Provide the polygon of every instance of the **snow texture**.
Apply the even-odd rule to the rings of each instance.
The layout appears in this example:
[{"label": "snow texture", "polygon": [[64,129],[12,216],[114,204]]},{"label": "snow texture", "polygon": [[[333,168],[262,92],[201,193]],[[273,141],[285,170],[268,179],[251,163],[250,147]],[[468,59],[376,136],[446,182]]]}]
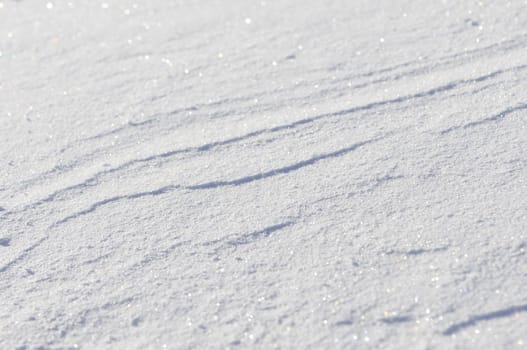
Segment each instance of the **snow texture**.
[{"label": "snow texture", "polygon": [[527,346],[527,1],[289,0],[150,0],[80,1],[0,0],[0,349],[227,349],[247,348],[316,349],[513,349]]}]

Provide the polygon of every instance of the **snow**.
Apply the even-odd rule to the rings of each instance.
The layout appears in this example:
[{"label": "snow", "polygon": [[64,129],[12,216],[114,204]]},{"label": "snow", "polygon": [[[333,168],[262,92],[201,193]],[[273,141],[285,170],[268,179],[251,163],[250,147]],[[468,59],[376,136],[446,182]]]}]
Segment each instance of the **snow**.
[{"label": "snow", "polygon": [[229,349],[243,348],[442,349],[521,348],[527,345],[527,14],[525,1],[419,1],[183,0],[47,1],[0,1],[0,349],[112,348]]}]

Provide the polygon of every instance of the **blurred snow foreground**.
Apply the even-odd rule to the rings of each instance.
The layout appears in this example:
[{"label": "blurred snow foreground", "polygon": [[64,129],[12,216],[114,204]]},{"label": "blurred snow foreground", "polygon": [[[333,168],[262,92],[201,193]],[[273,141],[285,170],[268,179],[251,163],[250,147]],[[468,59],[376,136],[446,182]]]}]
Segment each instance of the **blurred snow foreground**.
[{"label": "blurred snow foreground", "polygon": [[166,1],[162,0],[62,1],[0,1],[0,349],[152,349],[321,348],[362,349],[509,349],[527,346],[527,6],[526,1],[418,1],[366,0]]}]

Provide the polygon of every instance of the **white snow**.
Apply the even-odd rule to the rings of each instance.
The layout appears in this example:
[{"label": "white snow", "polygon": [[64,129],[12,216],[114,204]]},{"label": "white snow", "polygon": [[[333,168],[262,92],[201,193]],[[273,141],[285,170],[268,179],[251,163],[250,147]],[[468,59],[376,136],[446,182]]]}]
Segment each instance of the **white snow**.
[{"label": "white snow", "polygon": [[0,2],[0,349],[114,348],[127,349],[325,348],[358,349],[509,349],[527,346],[527,6],[526,1],[280,0],[253,1],[225,0],[5,1]]}]

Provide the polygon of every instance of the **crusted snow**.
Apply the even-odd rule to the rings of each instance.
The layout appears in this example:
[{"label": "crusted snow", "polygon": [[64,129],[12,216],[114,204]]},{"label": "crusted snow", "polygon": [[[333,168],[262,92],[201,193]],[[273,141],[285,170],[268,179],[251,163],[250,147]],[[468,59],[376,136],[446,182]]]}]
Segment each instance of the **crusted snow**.
[{"label": "crusted snow", "polygon": [[280,0],[252,1],[165,1],[161,0],[61,1],[0,1],[0,349],[66,348],[187,349],[261,348],[508,349],[527,346],[527,7],[526,1]]}]

